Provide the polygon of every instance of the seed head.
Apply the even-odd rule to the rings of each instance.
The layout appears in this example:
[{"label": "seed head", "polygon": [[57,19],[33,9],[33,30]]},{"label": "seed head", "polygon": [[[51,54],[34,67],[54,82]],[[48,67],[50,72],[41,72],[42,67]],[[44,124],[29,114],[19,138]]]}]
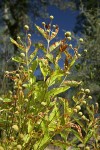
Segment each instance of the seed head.
[{"label": "seed head", "polygon": [[86,146],[85,150],[90,150],[90,147],[88,146]]},{"label": "seed head", "polygon": [[25,57],[25,53],[21,53],[20,56]]},{"label": "seed head", "polygon": [[9,71],[5,71],[6,74],[9,74]]},{"label": "seed head", "polygon": [[82,109],[81,108],[80,105],[77,105],[76,108],[78,110]]},{"label": "seed head", "polygon": [[80,38],[79,41],[82,42],[83,42],[83,38]]},{"label": "seed head", "polygon": [[56,25],[53,25],[53,28],[56,28]]},{"label": "seed head", "polygon": [[22,38],[19,36],[17,36],[17,39],[20,40]]},{"label": "seed head", "polygon": [[51,15],[50,18],[51,20],[54,19],[54,16]]},{"label": "seed head", "polygon": [[88,96],[88,100],[89,98],[91,101],[92,97],[93,96]]},{"label": "seed head", "polygon": [[77,109],[72,110],[76,113],[77,113]]},{"label": "seed head", "polygon": [[71,41],[71,37],[67,37],[68,40]]},{"label": "seed head", "polygon": [[29,26],[27,25],[25,25],[24,28],[25,30],[29,30]]},{"label": "seed head", "polygon": [[78,57],[81,57],[81,54],[78,54]]},{"label": "seed head", "polygon": [[18,126],[17,125],[13,125],[12,128],[14,131],[18,132],[19,130]]},{"label": "seed head", "polygon": [[84,114],[81,112],[77,113],[81,116]]},{"label": "seed head", "polygon": [[72,36],[71,35],[71,32],[67,31],[66,33],[65,31],[65,36],[68,37]]},{"label": "seed head", "polygon": [[47,23],[43,22],[42,21],[42,25],[45,25]]},{"label": "seed head", "polygon": [[17,150],[21,150],[22,148],[22,146],[21,145],[17,145]]},{"label": "seed head", "polygon": [[31,37],[31,34],[28,34],[28,37]]},{"label": "seed head", "polygon": [[87,49],[83,49],[85,50],[83,51],[87,53]]},{"label": "seed head", "polygon": [[85,89],[86,94],[87,93],[90,93],[90,90],[89,89]]},{"label": "seed head", "polygon": [[72,44],[69,44],[69,47],[72,48]]},{"label": "seed head", "polygon": [[87,104],[86,103],[85,99],[84,101],[82,101],[83,104]]}]

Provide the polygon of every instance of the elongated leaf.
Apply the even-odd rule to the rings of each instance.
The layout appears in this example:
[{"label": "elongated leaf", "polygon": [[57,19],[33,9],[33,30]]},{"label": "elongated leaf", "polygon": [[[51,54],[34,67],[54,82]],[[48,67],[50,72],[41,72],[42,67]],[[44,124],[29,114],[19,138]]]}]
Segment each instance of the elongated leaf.
[{"label": "elongated leaf", "polygon": [[25,64],[24,60],[20,57],[16,56],[11,58],[13,59],[12,60],[16,62]]},{"label": "elongated leaf", "polygon": [[52,54],[48,53],[47,55],[46,53],[46,56],[49,60],[50,62],[54,63],[54,59]]},{"label": "elongated leaf", "polygon": [[84,144],[85,144],[89,141],[93,134],[93,130],[90,130],[86,135],[84,140]]},{"label": "elongated leaf", "polygon": [[42,34],[44,38],[49,39],[49,34],[45,31],[43,30],[45,29],[43,29],[37,25],[35,24],[36,29]]},{"label": "elongated leaf", "polygon": [[25,53],[26,49],[23,45],[22,45],[16,42],[14,39],[10,38],[11,42],[16,45],[19,49],[24,51]]},{"label": "elongated leaf", "polygon": [[75,138],[76,136],[78,140],[82,142],[83,142],[83,140],[79,133],[76,131],[72,129],[71,128],[71,132],[75,135]]},{"label": "elongated leaf", "polygon": [[68,85],[67,86],[75,87],[81,84],[82,82],[80,80],[80,82],[72,80],[73,81],[64,81],[62,84],[62,86]]},{"label": "elongated leaf", "polygon": [[46,53],[47,50],[46,50],[45,46],[41,43],[40,42],[33,45],[35,46],[35,47],[41,50],[42,50]]},{"label": "elongated leaf", "polygon": [[54,88],[53,89],[46,93],[46,97],[48,97],[48,98],[52,96],[52,97],[56,96],[56,95],[66,91],[71,87],[69,86],[64,87]]},{"label": "elongated leaf", "polygon": [[29,59],[30,64],[35,57],[38,51],[38,48],[37,48],[30,54]]},{"label": "elongated leaf", "polygon": [[59,45],[63,42],[61,41],[62,40],[58,41],[53,44],[49,47],[50,52],[51,52],[57,48],[59,46],[61,46]]},{"label": "elongated leaf", "polygon": [[31,67],[33,74],[38,66],[38,59],[36,59],[30,64],[29,68],[30,66],[30,69]]},{"label": "elongated leaf", "polygon": [[4,102],[11,102],[12,100],[8,98],[5,98],[1,100]]},{"label": "elongated leaf", "polygon": [[74,64],[75,63],[77,58],[75,57],[77,56],[74,56],[71,61],[69,65],[69,68],[71,68]]}]

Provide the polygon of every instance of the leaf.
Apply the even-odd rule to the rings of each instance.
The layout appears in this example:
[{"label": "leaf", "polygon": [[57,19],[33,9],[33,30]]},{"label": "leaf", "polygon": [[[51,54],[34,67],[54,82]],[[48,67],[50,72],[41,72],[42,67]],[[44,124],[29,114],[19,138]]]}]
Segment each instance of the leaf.
[{"label": "leaf", "polygon": [[49,78],[48,78],[46,82],[48,86],[49,87],[53,85],[54,84],[56,84],[59,79],[59,77],[61,77],[65,74],[63,72],[59,72],[58,70],[54,72],[53,73]]},{"label": "leaf", "polygon": [[61,41],[62,40],[58,41],[53,44],[49,47],[50,52],[51,52],[57,48],[59,46],[61,46],[59,45],[63,42]]},{"label": "leaf", "polygon": [[26,50],[26,48],[22,45],[16,42],[14,39],[10,38],[11,42],[16,45],[19,49],[25,52]]},{"label": "leaf", "polygon": [[43,29],[37,25],[35,24],[36,29],[41,33],[41,36],[42,34],[45,39],[49,39],[49,34]]},{"label": "leaf", "polygon": [[6,98],[2,99],[3,102],[7,102],[7,103],[12,101],[12,100],[8,98]]},{"label": "leaf", "polygon": [[84,140],[84,144],[86,144],[90,139],[93,135],[93,130],[90,130],[86,135]]},{"label": "leaf", "polygon": [[37,47],[30,55],[29,58],[29,63],[33,62],[32,61],[35,57],[37,53],[38,49]]},{"label": "leaf", "polygon": [[71,68],[74,64],[75,63],[77,58],[75,57],[77,56],[74,56],[71,61],[69,65],[69,68]]},{"label": "leaf", "polygon": [[35,46],[35,47],[39,49],[41,49],[46,53],[47,50],[46,50],[45,46],[41,43],[40,42],[33,45]]},{"label": "leaf", "polygon": [[73,129],[71,129],[71,131],[75,136],[75,138],[76,136],[79,141],[83,142],[83,140],[79,133]]},{"label": "leaf", "polygon": [[61,93],[64,92],[70,88],[70,86],[68,86],[64,87],[54,88],[46,93],[46,97],[48,98],[56,96],[56,95]]},{"label": "leaf", "polygon": [[57,33],[58,35],[59,28],[56,28],[55,32],[52,32],[50,37],[50,41],[51,40],[56,37]]},{"label": "leaf", "polygon": [[46,56],[49,60],[50,62],[54,63],[54,59],[52,54],[48,53],[47,52]]},{"label": "leaf", "polygon": [[31,133],[33,129],[33,125],[30,119],[27,124],[28,126],[28,133]]},{"label": "leaf", "polygon": [[33,74],[38,66],[38,59],[36,59],[29,65],[30,69],[32,69]]},{"label": "leaf", "polygon": [[20,57],[16,56],[11,58],[13,59],[12,60],[16,62],[25,64],[24,60]]},{"label": "leaf", "polygon": [[73,81],[64,81],[62,84],[62,86],[68,85],[67,86],[75,87],[81,84],[82,82],[83,81],[78,82],[78,81],[71,80]]}]

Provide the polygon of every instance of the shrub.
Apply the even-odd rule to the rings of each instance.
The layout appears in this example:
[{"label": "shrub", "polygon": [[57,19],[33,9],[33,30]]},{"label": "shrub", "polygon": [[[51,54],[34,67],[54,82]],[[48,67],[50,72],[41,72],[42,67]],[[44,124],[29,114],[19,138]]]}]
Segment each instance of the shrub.
[{"label": "shrub", "polygon": [[[71,69],[74,64],[80,55],[78,53],[78,49],[68,42],[71,40],[71,33],[66,31],[64,39],[57,41],[50,45],[51,40],[56,37],[56,36],[60,28],[56,25],[52,26],[51,22],[54,16],[50,16],[50,23],[48,26],[44,21],[42,24],[44,28],[43,29],[35,24],[35,26],[37,29],[47,41],[47,48],[43,44],[39,42],[34,45],[34,51],[30,54],[29,50],[31,46],[31,35],[28,33],[29,27],[25,24],[26,38],[25,44],[19,36],[18,38],[18,42],[11,38],[11,42],[17,46],[20,50],[19,56],[13,57],[12,60],[18,63],[18,69],[13,71],[5,71],[5,77],[9,78],[14,82],[13,90],[1,96],[0,101],[0,111],[1,115],[0,119],[1,137],[0,142],[2,149],[35,150],[44,150],[50,143],[57,146],[64,150],[72,146],[73,149],[80,149],[80,147],[87,148],[99,149],[99,145],[98,141],[100,137],[98,135],[99,118],[95,117],[98,109],[98,104],[94,105],[90,104],[90,99],[89,90],[82,89],[81,86],[82,82],[73,81],[68,80],[67,78],[70,74]],[[69,90],[72,87],[76,87],[80,85],[79,91],[73,96],[71,100],[66,99],[61,97],[59,94]],[[43,75],[43,80],[39,81],[37,80],[37,76],[35,72],[38,67]],[[62,54],[65,54],[64,66],[60,68],[59,62],[62,58]],[[44,53],[42,58],[38,58],[38,50],[40,50]],[[55,139],[56,135],[60,135],[60,140]],[[73,55],[68,52],[71,48],[74,53]],[[73,105],[70,104],[70,101],[73,101]],[[92,137],[93,142],[90,142]]]}]

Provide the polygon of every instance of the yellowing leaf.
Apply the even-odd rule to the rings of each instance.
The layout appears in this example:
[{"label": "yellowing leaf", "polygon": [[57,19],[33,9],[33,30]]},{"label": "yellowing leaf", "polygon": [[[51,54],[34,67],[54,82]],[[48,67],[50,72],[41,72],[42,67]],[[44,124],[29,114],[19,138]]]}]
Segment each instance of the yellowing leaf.
[{"label": "yellowing leaf", "polygon": [[51,52],[57,48],[59,45],[60,47],[61,42],[62,44],[61,40],[59,41],[58,41],[53,44],[49,47],[50,52]]}]

